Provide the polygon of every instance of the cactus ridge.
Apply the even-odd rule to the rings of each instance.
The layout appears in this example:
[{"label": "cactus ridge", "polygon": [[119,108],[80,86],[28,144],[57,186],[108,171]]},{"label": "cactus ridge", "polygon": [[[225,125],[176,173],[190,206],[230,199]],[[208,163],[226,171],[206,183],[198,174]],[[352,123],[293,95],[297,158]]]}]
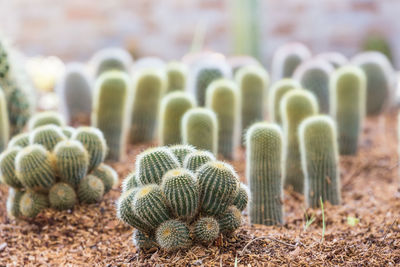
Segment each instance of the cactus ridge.
[{"label": "cactus ridge", "polygon": [[158,247],[158,245],[154,237],[154,236],[148,234],[137,229],[135,229],[133,233],[132,238],[134,245],[140,249],[148,250],[149,249],[156,247]]},{"label": "cactus ridge", "polygon": [[196,150],[193,146],[189,145],[180,144],[178,145],[170,146],[169,148],[176,157],[181,165],[183,165],[184,159],[185,161],[186,156],[196,151]]},{"label": "cactus ridge", "polygon": [[241,212],[234,206],[229,206],[225,212],[221,215],[219,216],[218,221],[221,233],[228,233],[228,234],[233,232],[240,227],[242,219]]},{"label": "cactus ridge", "polygon": [[136,176],[136,174],[135,172],[131,172],[131,173],[127,175],[123,181],[121,186],[122,188],[122,193],[123,193],[131,189],[135,188],[139,186]]},{"label": "cactus ridge", "polygon": [[70,184],[62,183],[58,183],[54,185],[53,185],[51,189],[49,191],[49,199],[50,207],[51,207],[58,210],[65,210],[73,208],[77,200],[76,194],[74,188],[69,185]]},{"label": "cactus ridge", "polygon": [[183,167],[193,172],[197,172],[198,169],[205,164],[211,161],[215,161],[216,159],[214,155],[211,152],[202,150],[198,150],[187,155],[183,163]]},{"label": "cactus ridge", "polygon": [[193,231],[195,239],[205,244],[212,242],[218,238],[220,231],[219,224],[217,220],[215,218],[211,217],[200,217],[194,224]]},{"label": "cactus ridge", "polygon": [[61,128],[62,132],[64,135],[65,136],[69,139],[72,137],[75,132],[75,128],[68,126],[63,127]]},{"label": "cactus ridge", "polygon": [[78,187],[77,194],[80,202],[90,204],[100,202],[104,194],[104,186],[101,180],[97,177],[93,175],[88,175],[81,179],[81,180]]},{"label": "cactus ridge", "polygon": [[99,51],[95,54],[91,60],[95,77],[96,76],[99,76],[104,73],[110,71],[119,71],[128,72],[131,67],[132,63],[132,58],[128,51],[120,48],[107,48]]},{"label": "cactus ridge", "polygon": [[10,148],[18,146],[23,148],[29,145],[29,133],[22,133],[15,135],[9,142],[8,144],[8,148]]},{"label": "cactus ridge", "polygon": [[195,90],[196,99],[200,107],[205,105],[206,93],[208,87],[214,80],[218,80],[224,76],[222,71],[218,68],[214,67],[215,68],[205,68],[198,71],[196,79]]},{"label": "cactus ridge", "polygon": [[188,227],[185,223],[177,220],[172,219],[163,223],[157,228],[156,233],[156,239],[161,248],[165,249],[167,251],[174,251],[178,249],[187,248],[191,243],[190,235]]},{"label": "cactus ridge", "polygon": [[39,144],[44,146],[47,150],[51,152],[57,144],[61,141],[66,140],[66,138],[59,127],[54,125],[45,125],[39,127],[32,131],[31,135],[30,136],[30,144]]},{"label": "cactus ridge", "polygon": [[10,148],[3,152],[0,156],[0,170],[1,180],[6,184],[14,188],[19,189],[23,188],[23,185],[16,175],[15,164],[15,159],[18,153],[21,149],[22,148],[16,147],[12,148]]}]

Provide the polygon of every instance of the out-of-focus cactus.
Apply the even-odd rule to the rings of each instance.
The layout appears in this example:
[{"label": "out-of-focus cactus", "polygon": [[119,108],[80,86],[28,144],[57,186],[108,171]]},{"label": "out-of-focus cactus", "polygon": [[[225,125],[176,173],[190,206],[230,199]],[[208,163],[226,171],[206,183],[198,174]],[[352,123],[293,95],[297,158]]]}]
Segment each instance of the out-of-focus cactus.
[{"label": "out-of-focus cactus", "polygon": [[192,153],[188,154],[183,162],[183,167],[195,173],[200,167],[207,163],[211,161],[215,161],[216,159],[214,155],[208,151],[205,151],[199,150]]},{"label": "out-of-focus cactus", "polygon": [[9,141],[8,146],[8,148],[16,147],[18,146],[23,148],[29,145],[29,133],[21,133],[16,135]]},{"label": "out-of-focus cactus", "polygon": [[182,166],[186,157],[186,156],[196,151],[196,150],[193,146],[180,144],[181,145],[177,145],[171,146],[169,148],[176,157]]},{"label": "out-of-focus cactus", "polygon": [[22,216],[29,218],[33,218],[37,216],[40,212],[49,206],[49,204],[47,195],[46,195],[32,191],[26,191],[22,196],[20,200],[20,211]]},{"label": "out-of-focus cactus", "polygon": [[107,48],[98,51],[91,60],[91,64],[93,69],[94,76],[99,76],[105,72],[109,71],[114,70],[129,72],[132,64],[132,58],[130,54],[126,50],[119,48]]},{"label": "out-of-focus cactus", "polygon": [[64,183],[57,183],[50,188],[49,193],[49,199],[50,207],[51,207],[58,210],[65,210],[73,208],[77,200],[76,194],[74,189],[71,185]]},{"label": "out-of-focus cactus", "polygon": [[280,112],[280,104],[281,100],[285,94],[289,91],[293,89],[300,88],[301,86],[299,82],[293,79],[289,78],[285,78],[274,83],[269,90],[268,102],[270,103],[268,104],[269,110],[269,116],[272,121],[280,125],[282,124],[282,120]]},{"label": "out-of-focus cactus", "polygon": [[64,135],[69,139],[70,139],[75,132],[75,128],[68,126],[64,126],[66,127],[62,127],[61,129]]},{"label": "out-of-focus cactus", "polygon": [[15,159],[18,153],[21,149],[20,147],[12,147],[3,152],[0,157],[0,169],[1,181],[5,184],[9,186],[18,189],[24,188],[21,182],[17,177],[16,175],[15,164]]},{"label": "out-of-focus cactus", "polygon": [[253,57],[244,55],[242,56],[236,56],[228,57],[227,60],[231,68],[234,75],[236,76],[238,71],[242,68],[244,67],[251,66],[261,66],[260,62],[256,59]]},{"label": "out-of-focus cactus", "polygon": [[171,61],[173,62],[168,63],[166,67],[167,81],[168,79],[167,86],[167,92],[178,91],[184,91],[186,87],[186,81],[188,70],[187,66],[183,63],[175,61]]},{"label": "out-of-focus cactus", "polygon": [[88,175],[81,179],[81,180],[78,187],[77,194],[80,202],[90,204],[99,202],[102,198],[104,194],[104,185],[102,181],[97,177],[93,175]]},{"label": "out-of-focus cactus", "polygon": [[7,215],[12,218],[18,218],[22,215],[20,209],[20,203],[21,199],[25,192],[10,187],[8,191],[8,196],[6,206],[7,211]]},{"label": "out-of-focus cactus", "polygon": [[35,129],[41,126],[49,125],[53,125],[61,127],[64,127],[66,124],[64,118],[59,113],[52,111],[46,111],[44,112],[36,113],[35,115],[31,117],[28,123],[28,128],[30,131]]},{"label": "out-of-focus cactus", "polygon": [[115,187],[118,182],[118,176],[117,172],[114,169],[109,166],[105,164],[101,164],[100,166],[93,170],[91,174],[97,177],[103,182],[104,188],[104,193],[108,193],[111,189]]},{"label": "out-of-focus cactus", "polygon": [[348,59],[342,54],[338,52],[327,52],[316,55],[317,60],[318,59],[321,59],[326,61],[329,63],[336,69],[345,65],[348,64]]},{"label": "out-of-focus cactus", "polygon": [[366,36],[368,37],[364,40],[363,47],[362,47],[364,51],[376,51],[381,53],[386,56],[389,61],[393,63],[393,58],[392,49],[389,40],[384,36],[380,34],[376,33]]},{"label": "out-of-focus cactus", "polygon": [[174,251],[180,249],[187,248],[191,243],[190,234],[188,226],[183,222],[173,219],[166,221],[159,226],[156,231],[156,239],[161,248],[167,251]]},{"label": "out-of-focus cactus", "polygon": [[47,150],[51,152],[58,143],[64,140],[66,140],[66,138],[59,127],[54,125],[45,125],[40,127],[39,127],[32,131],[30,135],[30,144],[39,144],[44,146]]},{"label": "out-of-focus cactus", "polygon": [[7,104],[6,99],[4,94],[0,89],[0,151],[3,151],[6,147],[9,140],[10,134],[9,118],[8,115]]}]

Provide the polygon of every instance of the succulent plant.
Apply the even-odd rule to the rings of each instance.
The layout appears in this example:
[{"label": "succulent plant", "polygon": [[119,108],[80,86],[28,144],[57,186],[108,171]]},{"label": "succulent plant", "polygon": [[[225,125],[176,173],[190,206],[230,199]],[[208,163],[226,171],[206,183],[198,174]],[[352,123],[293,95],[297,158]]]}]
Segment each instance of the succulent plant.
[{"label": "succulent plant", "polygon": [[66,138],[59,127],[54,125],[45,125],[34,129],[30,135],[30,144],[39,144],[45,147],[48,151],[52,151],[56,145],[60,142],[64,140],[66,140]]},{"label": "succulent plant", "polygon": [[159,145],[169,145],[178,144],[182,143],[181,132],[181,120],[185,112],[191,108],[195,107],[195,102],[190,95],[184,92],[178,91],[167,94],[162,100],[160,111],[160,120],[158,133]]},{"label": "succulent plant", "polygon": [[156,231],[156,239],[161,248],[165,249],[167,251],[174,251],[180,249],[186,248],[191,245],[190,233],[188,227],[185,223],[174,219],[166,221],[159,226]]},{"label": "succulent plant", "polygon": [[187,111],[184,115],[181,122],[182,123],[181,130],[182,140],[184,144],[189,144],[193,146],[198,149],[207,150],[216,155],[218,151],[218,122],[217,117],[214,111],[204,108],[194,108]]},{"label": "succulent plant", "polygon": [[166,67],[166,71],[168,83],[167,88],[167,92],[178,91],[184,91],[186,87],[186,79],[188,70],[187,66],[183,63],[175,61],[173,61],[168,63]]},{"label": "succulent plant", "polygon": [[183,167],[195,173],[202,166],[207,163],[211,161],[215,161],[216,159],[214,155],[211,152],[202,150],[198,150],[191,153],[187,155],[186,156],[183,163]]},{"label": "succulent plant", "polygon": [[242,219],[241,212],[234,206],[229,206],[226,211],[219,216],[218,220],[220,231],[223,233],[228,233],[228,234],[235,231],[236,229],[240,227]]},{"label": "succulent plant", "polygon": [[300,83],[297,81],[293,79],[289,78],[285,78],[274,83],[269,90],[269,94],[268,98],[269,104],[268,103],[269,111],[269,116],[272,121],[272,122],[276,123],[280,125],[282,124],[282,120],[280,112],[280,103],[284,95],[291,90],[298,88],[301,88]]},{"label": "succulent plant", "polygon": [[338,150],[337,145],[336,128],[334,122],[330,117],[323,115],[318,115],[306,119],[300,124],[299,131],[302,165],[305,178],[305,195],[308,206],[314,208],[320,206],[320,200],[329,202],[334,205],[340,204],[340,179]]},{"label": "succulent plant", "polygon": [[282,117],[285,148],[284,153],[284,160],[285,164],[284,173],[284,183],[285,187],[291,186],[296,191],[303,194],[304,178],[301,167],[301,163],[299,147],[298,128],[301,122],[308,117],[318,113],[318,104],[314,95],[309,91],[301,89],[296,89],[285,94],[281,101],[280,106],[281,115]]},{"label": "succulent plant", "polygon": [[3,183],[7,185],[16,189],[20,189],[24,187],[23,186],[21,182],[17,177],[16,175],[15,164],[14,164],[16,156],[21,149],[20,147],[12,147],[3,152],[0,156],[0,169],[1,179]]},{"label": "succulent plant", "polygon": [[138,182],[136,178],[136,174],[135,172],[131,172],[125,177],[122,183],[122,193],[123,193],[139,186]]},{"label": "succulent plant", "polygon": [[9,140],[10,134],[9,118],[8,115],[7,104],[6,99],[4,94],[0,89],[0,151],[3,151],[6,147]]},{"label": "succulent plant", "polygon": [[326,52],[316,55],[317,60],[318,59],[321,59],[326,61],[332,65],[335,69],[339,68],[347,64],[348,64],[348,59],[342,54],[338,52]]},{"label": "succulent plant", "polygon": [[[283,180],[283,138],[281,129],[278,125],[264,122],[253,124],[249,129],[246,136],[246,149],[247,153],[246,166],[246,174],[250,187],[251,197],[252,199],[249,205],[249,213],[251,223],[268,225],[283,224],[283,213],[282,202],[283,192],[282,188]],[[239,209],[244,205],[236,205]]]},{"label": "succulent plant", "polygon": [[46,112],[41,112],[37,113],[29,119],[28,123],[28,127],[29,131],[31,131],[41,126],[49,125],[53,125],[63,127],[66,125],[64,118],[59,113],[52,111],[44,111]]},{"label": "succulent plant", "polygon": [[353,66],[345,66],[336,70],[334,74],[332,75],[330,85],[331,115],[336,121],[338,132],[339,150],[341,155],[353,155],[357,153],[359,139],[365,115],[366,103],[366,77],[363,71],[359,67]]},{"label": "succulent plant", "polygon": [[8,143],[8,148],[16,147],[18,146],[23,148],[29,145],[29,133],[22,133],[15,135]]},{"label": "succulent plant", "polygon": [[240,186],[238,191],[232,203],[232,205],[236,206],[240,211],[243,211],[247,206],[249,202],[249,190],[247,186],[242,183],[240,183]]},{"label": "succulent plant", "polygon": [[111,71],[105,73],[98,78],[96,82],[94,96],[92,116],[92,125],[102,131],[109,149],[107,157],[108,159],[116,161],[121,159],[125,156],[125,152],[128,135],[131,106],[131,83],[128,75],[125,72]]},{"label": "succulent plant", "polygon": [[157,242],[153,236],[141,231],[137,229],[135,229],[133,233],[132,239],[135,246],[141,249],[146,249],[144,250],[150,249],[154,247],[158,247],[158,246]]},{"label": "succulent plant", "polygon": [[206,244],[210,244],[208,243],[212,242],[218,238],[220,231],[219,223],[215,218],[211,217],[200,217],[194,224],[194,229],[193,231],[195,239],[200,242]]},{"label": "succulent plant", "polygon": [[8,191],[8,195],[6,207],[7,211],[7,215],[11,218],[17,218],[21,217],[20,204],[21,199],[25,192],[20,190],[15,189],[11,187],[10,187]]},{"label": "succulent plant", "polygon": [[75,128],[69,126],[65,126],[61,128],[62,131],[65,136],[69,139],[73,136],[75,132]]},{"label": "succulent plant", "polygon": [[20,206],[19,208],[22,216],[29,218],[33,218],[37,216],[40,212],[49,206],[48,198],[47,195],[40,193],[32,191],[26,191],[22,196],[20,200]]},{"label": "succulent plant", "polygon": [[193,146],[189,145],[176,145],[168,147],[178,160],[181,165],[183,165],[183,161],[185,160],[186,156],[190,154],[191,153],[196,152],[196,150]]},{"label": "succulent plant", "polygon": [[239,136],[240,113],[239,106],[240,108],[238,88],[234,82],[224,79],[213,81],[208,87],[206,95],[206,106],[215,112],[218,122],[218,152],[228,159],[233,159],[235,155],[235,150],[238,146]]},{"label": "succulent plant", "polygon": [[104,188],[104,193],[108,192],[117,185],[118,181],[118,175],[116,171],[114,169],[107,165],[103,163],[95,169],[93,170],[91,174],[97,177],[103,182]]},{"label": "succulent plant", "polygon": [[73,208],[77,200],[77,197],[74,189],[71,185],[64,183],[57,183],[51,187],[49,191],[49,199],[50,207],[51,207],[57,210],[65,210]]},{"label": "succulent plant", "polygon": [[107,71],[111,71],[115,70],[120,71],[129,72],[130,68],[132,64],[132,58],[128,51],[120,48],[106,48],[101,50],[100,50],[95,54],[91,60],[91,62],[95,76],[99,76]]},{"label": "succulent plant", "polygon": [[78,187],[77,194],[80,202],[90,204],[99,202],[102,198],[104,194],[104,185],[102,181],[97,177],[93,175],[88,175],[81,179],[81,180]]},{"label": "succulent plant", "polygon": [[223,77],[223,74],[221,70],[217,68],[205,68],[198,71],[197,76],[196,85],[195,89],[196,99],[200,107],[205,105],[206,91],[209,85],[215,80],[217,80]]}]

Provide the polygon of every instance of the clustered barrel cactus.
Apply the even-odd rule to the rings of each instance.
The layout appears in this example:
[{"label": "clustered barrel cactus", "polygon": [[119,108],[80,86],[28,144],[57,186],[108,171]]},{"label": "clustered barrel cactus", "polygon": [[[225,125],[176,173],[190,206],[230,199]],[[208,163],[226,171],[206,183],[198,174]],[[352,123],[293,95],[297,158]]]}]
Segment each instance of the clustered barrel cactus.
[{"label": "clustered barrel cactus", "polygon": [[[187,147],[182,146],[174,149],[167,147],[151,148],[139,154],[136,160],[136,171],[127,176],[123,184],[123,192],[117,203],[117,215],[124,222],[136,228],[133,234],[134,244],[142,249],[148,249],[152,247],[159,247],[168,251],[172,251],[188,247],[195,242],[207,244],[214,241],[220,234],[228,234],[236,230],[241,224],[241,211],[247,206],[248,196],[246,187],[240,183],[237,175],[232,167],[224,162],[216,161],[213,155],[209,152],[196,150],[191,146]],[[183,160],[179,158],[183,151],[187,152]]]},{"label": "clustered barrel cactus", "polygon": [[10,187],[7,203],[7,210],[10,217],[21,218],[33,218],[43,210],[48,207],[58,210],[71,209],[77,202],[84,203],[94,203],[99,202],[105,193],[115,186],[118,180],[118,175],[111,167],[103,163],[107,152],[107,147],[103,135],[98,129],[91,127],[82,127],[75,129],[70,137],[64,135],[61,127],[49,124],[38,127],[34,130],[21,136],[16,136],[9,142],[8,147],[0,156],[0,171],[3,182]]}]

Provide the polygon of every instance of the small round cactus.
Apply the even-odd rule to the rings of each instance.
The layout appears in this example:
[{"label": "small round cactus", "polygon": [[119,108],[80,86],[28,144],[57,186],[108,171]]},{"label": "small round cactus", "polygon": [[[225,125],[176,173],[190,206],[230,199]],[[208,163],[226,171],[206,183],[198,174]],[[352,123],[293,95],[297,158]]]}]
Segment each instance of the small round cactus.
[{"label": "small round cactus", "polygon": [[57,183],[51,187],[49,191],[49,199],[50,207],[51,207],[58,210],[65,210],[73,208],[77,200],[76,194],[74,188],[69,185],[70,184],[62,183]]},{"label": "small round cactus", "polygon": [[232,203],[232,205],[236,206],[240,211],[243,211],[247,206],[249,202],[249,190],[247,186],[242,183],[240,183],[240,186],[238,191]]},{"label": "small round cactus", "polygon": [[20,204],[21,199],[24,194],[24,192],[10,187],[8,191],[8,195],[6,207],[7,211],[7,215],[12,218],[17,218],[21,217]]},{"label": "small round cactus", "polygon": [[91,174],[97,177],[103,182],[104,186],[104,193],[105,193],[109,192],[112,188],[116,186],[118,182],[118,175],[116,171],[114,169],[109,166],[105,164],[101,164],[100,166],[93,170]]},{"label": "small round cactus", "polygon": [[219,216],[218,221],[221,233],[226,233],[228,234],[233,232],[238,229],[241,224],[242,218],[240,210],[239,210],[234,206],[229,206],[225,212],[221,215]]},{"label": "small round cactus", "polygon": [[208,151],[205,151],[199,150],[194,152],[187,155],[183,163],[183,167],[195,173],[200,167],[207,163],[211,161],[215,161],[216,159],[214,155]]},{"label": "small round cactus", "polygon": [[269,91],[269,95],[268,97],[269,103],[268,108],[269,106],[269,116],[272,121],[276,123],[281,125],[282,124],[282,120],[280,112],[280,103],[284,95],[291,90],[301,87],[299,82],[293,79],[287,78],[285,78],[274,83],[271,87]]},{"label": "small round cactus", "polygon": [[78,187],[77,194],[80,202],[83,203],[91,204],[99,202],[102,198],[104,194],[104,186],[102,181],[97,177],[93,175],[88,175],[82,179],[81,180]]},{"label": "small round cactus", "polygon": [[31,130],[35,129],[41,126],[48,125],[53,125],[61,127],[65,126],[65,121],[63,117],[59,113],[51,111],[44,111],[46,112],[41,112],[36,114],[32,116],[28,123],[28,129]]},{"label": "small round cactus", "polygon": [[67,138],[71,138],[75,132],[75,128],[68,126],[64,126],[66,127],[62,127],[61,129],[63,133]]},{"label": "small round cactus", "polygon": [[59,127],[54,125],[46,125],[37,128],[33,130],[30,136],[30,144],[39,144],[44,146],[47,150],[51,152],[57,144],[61,141],[66,140],[66,138]]},{"label": "small round cactus", "polygon": [[137,229],[135,229],[133,233],[132,238],[134,245],[140,249],[148,250],[149,249],[156,247],[158,247],[158,245],[154,237],[148,234]]},{"label": "small round cactus", "polygon": [[187,66],[183,63],[175,61],[172,61],[167,64],[166,68],[167,80],[168,80],[167,85],[167,92],[178,91],[184,91],[186,87],[186,79],[188,70]]},{"label": "small round cactus", "polygon": [[178,220],[172,219],[163,223],[157,228],[156,233],[156,239],[161,248],[165,249],[167,251],[175,251],[175,250],[187,248],[191,243],[190,235],[188,226],[183,222]]},{"label": "small round cactus", "polygon": [[0,151],[3,151],[6,147],[9,140],[10,134],[10,129],[8,113],[7,106],[6,98],[0,86]]},{"label": "small round cactus", "polygon": [[29,218],[33,218],[37,216],[40,212],[49,206],[48,199],[47,195],[46,195],[32,191],[26,191],[22,196],[20,200],[20,211],[22,216]]},{"label": "small round cactus", "polygon": [[135,188],[139,186],[136,176],[135,172],[132,172],[126,176],[122,183],[122,191],[123,193],[131,189]]},{"label": "small round cactus", "polygon": [[10,140],[8,144],[8,148],[10,148],[18,146],[23,148],[29,145],[29,133],[21,133],[17,135],[16,135]]},{"label": "small round cactus", "polygon": [[194,224],[193,231],[195,239],[202,243],[207,244],[208,244],[218,238],[220,232],[219,223],[215,218],[211,217],[200,217]]},{"label": "small round cactus", "polygon": [[182,165],[187,155],[196,151],[196,150],[193,146],[189,145],[176,145],[168,147],[177,158],[181,165]]},{"label": "small round cactus", "polygon": [[1,178],[2,182],[13,188],[19,189],[23,188],[21,181],[17,178],[16,173],[15,166],[14,162],[18,152],[22,149],[18,147],[13,147],[15,148],[10,148],[3,152],[0,157],[0,170]]}]

